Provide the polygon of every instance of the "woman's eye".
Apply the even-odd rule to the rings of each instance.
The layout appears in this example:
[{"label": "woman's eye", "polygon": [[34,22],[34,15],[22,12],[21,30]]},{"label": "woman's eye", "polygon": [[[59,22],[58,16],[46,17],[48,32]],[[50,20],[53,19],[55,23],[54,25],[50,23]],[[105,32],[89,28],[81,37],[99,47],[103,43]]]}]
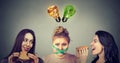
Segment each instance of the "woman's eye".
[{"label": "woman's eye", "polygon": [[30,40],[31,43],[33,43],[33,40]]},{"label": "woman's eye", "polygon": [[29,41],[27,40],[29,39],[24,39],[25,42]]},{"label": "woman's eye", "polygon": [[58,42],[57,44],[54,45],[59,46]]},{"label": "woman's eye", "polygon": [[61,45],[65,46],[68,44],[64,43]]}]

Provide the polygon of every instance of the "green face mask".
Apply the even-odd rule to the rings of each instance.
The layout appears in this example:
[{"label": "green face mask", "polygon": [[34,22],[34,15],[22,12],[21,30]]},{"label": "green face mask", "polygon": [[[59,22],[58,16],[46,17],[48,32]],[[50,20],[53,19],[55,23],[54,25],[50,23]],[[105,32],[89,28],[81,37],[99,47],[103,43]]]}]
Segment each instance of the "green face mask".
[{"label": "green face mask", "polygon": [[68,48],[61,50],[58,48],[54,46],[56,45],[52,45],[52,49],[53,47],[57,52],[54,53],[57,54],[64,54],[68,49]]}]

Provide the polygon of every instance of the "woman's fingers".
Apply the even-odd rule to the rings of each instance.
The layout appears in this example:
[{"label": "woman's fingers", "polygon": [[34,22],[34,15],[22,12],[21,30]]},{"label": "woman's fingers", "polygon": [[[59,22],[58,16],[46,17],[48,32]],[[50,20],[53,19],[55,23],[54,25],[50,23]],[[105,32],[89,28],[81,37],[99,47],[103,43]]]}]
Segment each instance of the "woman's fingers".
[{"label": "woman's fingers", "polygon": [[38,63],[39,60],[37,56],[33,54],[29,53],[28,52],[28,57],[29,57],[34,60],[34,63]]},{"label": "woman's fingers", "polygon": [[11,54],[8,58],[8,63],[13,63],[12,58],[15,57],[19,57],[20,53],[19,55],[19,52],[15,52]]},{"label": "woman's fingers", "polygon": [[76,51],[77,55],[81,56],[82,55],[88,55],[88,47],[86,46],[81,46],[75,49],[78,51]]},{"label": "woman's fingers", "polygon": [[77,55],[78,59],[80,62],[81,63],[86,63],[88,54],[88,47],[86,46],[79,46],[81,47],[77,47],[76,50],[78,54]]}]

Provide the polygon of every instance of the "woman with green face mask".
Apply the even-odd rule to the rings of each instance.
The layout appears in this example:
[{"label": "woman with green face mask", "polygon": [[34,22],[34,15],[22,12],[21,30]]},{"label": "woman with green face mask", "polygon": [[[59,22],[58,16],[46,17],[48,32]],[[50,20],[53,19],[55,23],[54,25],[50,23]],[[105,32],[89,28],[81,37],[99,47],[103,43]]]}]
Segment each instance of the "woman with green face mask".
[{"label": "woman with green face mask", "polygon": [[63,26],[58,26],[54,31],[54,33],[52,37],[52,42],[53,54],[51,54],[43,58],[44,62],[45,63],[82,63],[80,62],[79,62],[79,58],[78,58],[74,55],[67,53],[67,51],[69,47],[70,40],[69,33],[66,28],[61,27]]}]

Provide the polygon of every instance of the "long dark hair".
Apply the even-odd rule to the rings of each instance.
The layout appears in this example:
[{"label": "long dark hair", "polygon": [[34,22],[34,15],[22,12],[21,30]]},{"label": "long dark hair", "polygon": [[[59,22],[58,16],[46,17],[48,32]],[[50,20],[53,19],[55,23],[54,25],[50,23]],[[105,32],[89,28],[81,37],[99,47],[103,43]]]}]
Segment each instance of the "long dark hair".
[{"label": "long dark hair", "polygon": [[[104,51],[105,57],[104,55],[105,59],[105,63],[119,63],[119,53],[118,48],[113,37],[110,33],[105,31],[99,30],[100,31],[96,31],[95,35],[97,35],[101,44],[104,46]],[[96,62],[99,58],[99,56],[97,56],[93,61],[92,63],[96,63]]]},{"label": "long dark hair", "polygon": [[24,39],[25,34],[27,33],[31,33],[33,37],[33,45],[29,52],[28,53],[36,54],[35,53],[35,48],[36,38],[34,32],[30,29],[24,29],[20,31],[17,36],[12,50],[8,56],[7,55],[7,59],[13,52],[20,52],[21,50],[21,45]]}]

